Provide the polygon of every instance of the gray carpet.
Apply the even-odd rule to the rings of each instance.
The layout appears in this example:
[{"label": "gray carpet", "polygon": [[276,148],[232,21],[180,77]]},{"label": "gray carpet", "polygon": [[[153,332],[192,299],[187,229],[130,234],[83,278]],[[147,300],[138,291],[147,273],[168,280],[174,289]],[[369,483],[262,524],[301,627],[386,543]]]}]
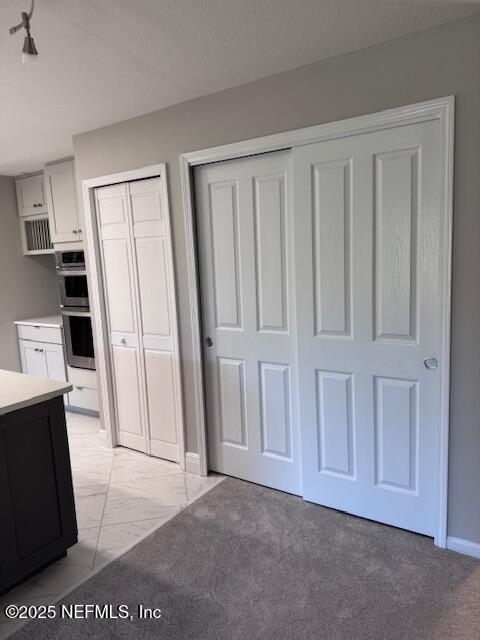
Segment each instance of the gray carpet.
[{"label": "gray carpet", "polygon": [[436,548],[428,538],[370,522],[307,503],[296,497],[233,479],[227,479],[73,592],[63,602],[69,603],[128,604],[134,612],[138,603],[162,609],[161,620],[52,620],[31,622],[12,636],[15,640],[162,639],[171,640],[300,639],[397,640],[478,640],[480,636],[480,563],[473,559]]}]

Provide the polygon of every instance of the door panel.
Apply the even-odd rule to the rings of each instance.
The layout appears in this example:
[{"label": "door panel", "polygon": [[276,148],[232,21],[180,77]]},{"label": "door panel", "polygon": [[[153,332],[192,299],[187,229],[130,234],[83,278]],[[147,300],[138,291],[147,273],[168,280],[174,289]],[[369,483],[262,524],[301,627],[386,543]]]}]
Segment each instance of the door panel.
[{"label": "door panel", "polygon": [[247,445],[246,425],[245,422],[246,417],[245,378],[245,370],[244,361],[231,358],[218,358],[219,394],[220,415],[221,423],[221,440],[222,444],[240,447],[246,449]]},{"label": "door panel", "polygon": [[178,419],[175,403],[175,389],[177,382],[175,378],[175,369],[172,354],[168,352],[145,350],[146,375],[150,426],[151,451],[153,455],[172,460],[179,460],[179,454],[177,426]]},{"label": "door panel", "polygon": [[289,365],[283,365],[260,362],[260,400],[261,404],[262,454],[276,456],[282,458],[291,459],[292,452],[291,439],[291,413],[290,400],[291,396],[290,369]]},{"label": "door panel", "polygon": [[351,175],[352,169],[350,159],[321,163],[312,165],[313,175],[313,255],[315,331],[316,335],[349,336],[351,329],[351,228],[352,224]]},{"label": "door panel", "polygon": [[209,442],[209,463],[211,469],[297,494],[301,492],[297,411],[297,380],[291,189],[291,151],[202,166],[195,170],[195,180],[204,334],[212,340],[212,345],[205,348],[206,392]]},{"label": "door panel", "polygon": [[[171,332],[169,307],[168,276],[166,268],[165,245],[164,238],[137,238],[136,246],[142,320],[144,333],[153,335],[170,336]],[[150,295],[152,291],[156,292],[155,296]]]},{"label": "door panel", "polygon": [[114,345],[112,349],[113,357],[114,383],[117,411],[118,443],[146,452],[144,428],[142,422],[142,417],[140,393],[141,384],[140,377],[140,367],[138,350]]},{"label": "door panel", "polygon": [[131,264],[129,241],[126,237],[116,239],[103,239],[104,272],[107,284],[106,290],[110,320],[110,327],[112,332],[133,333],[135,329],[132,283]]},{"label": "door panel", "polygon": [[149,451],[146,420],[142,393],[143,381],[136,309],[134,270],[128,215],[127,190],[125,184],[96,189],[96,205],[98,229],[101,245],[103,274],[112,363],[112,373],[116,407],[117,439],[119,444],[145,452]]},{"label": "door panel", "polygon": [[176,320],[173,263],[168,213],[164,211],[163,185],[159,177],[129,183],[128,187],[132,216],[132,237],[134,246],[138,296],[139,322],[139,332],[142,345],[145,370],[145,390],[148,415],[151,454],[175,461],[180,460],[179,435],[181,428],[179,353],[175,333]]},{"label": "door panel", "polygon": [[255,226],[256,278],[258,325],[258,330],[283,331],[288,331],[287,297],[286,246],[285,211],[286,207],[285,198],[286,191],[284,175],[276,176],[258,177],[254,178],[254,222]]},{"label": "door panel", "polygon": [[440,124],[433,121],[300,147],[293,150],[300,407],[302,434],[303,491],[305,499],[432,536],[435,529],[435,455],[439,422],[440,372],[425,369],[424,358],[441,354],[440,262],[441,250],[440,217],[441,171]]},{"label": "door panel", "polygon": [[209,185],[211,208],[210,212],[211,218],[210,228],[213,266],[216,326],[234,327],[241,328],[241,311],[239,263],[239,233],[237,203],[238,197],[236,183],[229,181]]},{"label": "door panel", "polygon": [[317,420],[317,432],[319,471],[351,477],[355,476],[355,462],[353,414],[353,386],[351,374],[316,370],[316,398]]},{"label": "door panel", "polygon": [[375,271],[375,337],[379,338],[416,340],[415,328],[417,295],[416,288],[416,254],[417,212],[419,201],[419,168],[418,149],[379,154],[374,155],[375,165],[374,181],[375,187],[375,209],[374,213],[375,239],[374,267]]}]

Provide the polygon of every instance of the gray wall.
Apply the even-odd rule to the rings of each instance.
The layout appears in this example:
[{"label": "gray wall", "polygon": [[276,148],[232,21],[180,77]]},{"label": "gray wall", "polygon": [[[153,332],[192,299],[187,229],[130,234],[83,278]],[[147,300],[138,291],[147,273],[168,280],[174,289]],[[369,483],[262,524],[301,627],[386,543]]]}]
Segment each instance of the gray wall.
[{"label": "gray wall", "polygon": [[189,450],[196,450],[191,364],[192,358],[182,202],[178,155],[183,152],[344,118],[452,94],[457,96],[455,199],[453,265],[453,292],[449,535],[480,542],[480,253],[479,249],[480,231],[480,15],[471,18],[274,76],[74,137],[74,147],[79,180],[159,162],[168,162],[180,307],[181,343],[184,366],[184,388]]},{"label": "gray wall", "polygon": [[17,208],[14,178],[0,176],[0,369],[20,370],[20,363],[15,325],[14,320],[55,313],[59,313],[58,295],[53,256],[23,256]]}]

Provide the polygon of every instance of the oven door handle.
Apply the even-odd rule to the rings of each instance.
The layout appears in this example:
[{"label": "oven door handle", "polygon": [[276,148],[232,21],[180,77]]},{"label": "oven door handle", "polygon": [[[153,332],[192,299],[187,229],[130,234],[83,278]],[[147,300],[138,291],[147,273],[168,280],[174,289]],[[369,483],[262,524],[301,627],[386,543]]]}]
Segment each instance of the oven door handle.
[{"label": "oven door handle", "polygon": [[64,277],[81,276],[85,276],[86,274],[86,270],[84,269],[73,269],[69,270],[61,269],[57,269],[57,275],[60,276]]},{"label": "oven door handle", "polygon": [[89,311],[75,310],[65,310],[65,308],[62,308],[61,313],[62,315],[67,316],[76,316],[87,317],[91,317],[91,312]]}]

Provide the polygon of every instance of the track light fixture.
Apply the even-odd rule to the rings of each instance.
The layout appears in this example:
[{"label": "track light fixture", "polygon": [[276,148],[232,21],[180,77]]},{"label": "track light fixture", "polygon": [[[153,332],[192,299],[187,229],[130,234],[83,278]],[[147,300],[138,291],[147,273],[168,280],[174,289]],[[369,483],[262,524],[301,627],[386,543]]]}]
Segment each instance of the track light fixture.
[{"label": "track light fixture", "polygon": [[32,0],[30,12],[21,12],[22,22],[8,30],[12,36],[13,35],[22,28],[25,28],[26,34],[22,51],[22,62],[24,63],[38,61],[38,52],[35,45],[34,40],[30,32],[30,20],[31,20],[34,8],[34,0]]}]

